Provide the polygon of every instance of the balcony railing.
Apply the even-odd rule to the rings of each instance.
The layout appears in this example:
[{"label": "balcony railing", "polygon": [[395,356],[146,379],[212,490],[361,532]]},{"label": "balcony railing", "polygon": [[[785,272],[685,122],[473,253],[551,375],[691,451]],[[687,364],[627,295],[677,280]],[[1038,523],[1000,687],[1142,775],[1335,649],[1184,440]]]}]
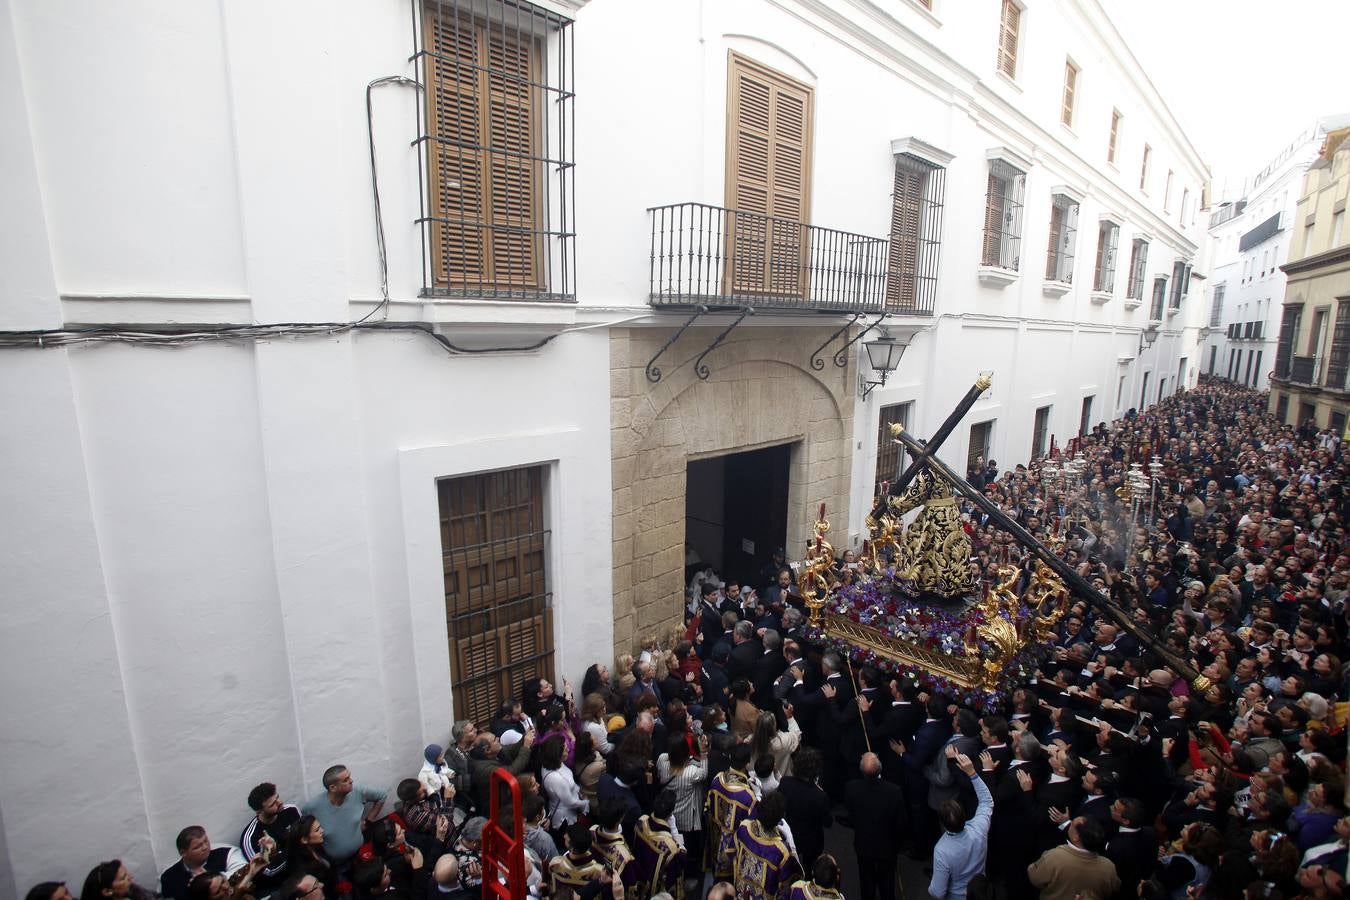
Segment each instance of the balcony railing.
[{"label": "balcony railing", "polygon": [[[925,302],[921,291],[914,303],[886,306],[889,240],[809,225],[794,220],[694,203],[682,203],[648,209],[652,217],[650,276],[650,303],[656,307],[741,306],[857,312],[891,311],[912,314],[932,314],[932,300]],[[915,291],[899,291],[901,297],[915,296]],[[895,277],[914,277],[912,273],[898,273]]]},{"label": "balcony railing", "polygon": [[1294,356],[1290,370],[1289,380],[1294,383],[1310,385],[1315,383],[1315,376],[1316,358],[1312,357]]}]

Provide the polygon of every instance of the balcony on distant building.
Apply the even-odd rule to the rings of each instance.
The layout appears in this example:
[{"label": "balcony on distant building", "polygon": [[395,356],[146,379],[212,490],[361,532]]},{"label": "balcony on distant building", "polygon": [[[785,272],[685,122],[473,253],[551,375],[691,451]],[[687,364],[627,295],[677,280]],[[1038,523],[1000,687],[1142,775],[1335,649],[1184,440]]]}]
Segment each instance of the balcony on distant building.
[{"label": "balcony on distant building", "polygon": [[887,311],[904,315],[931,315],[935,304],[936,267],[895,265],[889,239],[824,228],[789,219],[690,202],[649,209],[652,219],[650,261],[650,303],[657,308],[720,307],[781,308],[855,313]]},{"label": "balcony on distant building", "polygon": [[1289,380],[1297,384],[1310,385],[1315,384],[1316,357],[1294,356],[1290,367]]}]

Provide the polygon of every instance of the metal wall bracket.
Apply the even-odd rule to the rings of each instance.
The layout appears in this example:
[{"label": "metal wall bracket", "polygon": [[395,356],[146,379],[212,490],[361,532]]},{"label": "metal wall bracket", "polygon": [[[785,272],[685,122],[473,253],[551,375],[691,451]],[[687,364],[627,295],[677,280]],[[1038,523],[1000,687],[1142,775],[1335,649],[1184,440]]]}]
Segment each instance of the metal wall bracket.
[{"label": "metal wall bracket", "polygon": [[[819,371],[824,368],[824,361],[820,356],[821,352],[833,342],[839,335],[844,333],[858,321],[866,313],[859,311],[853,315],[852,319],[835,332],[819,347],[813,353],[810,358],[810,365],[813,370]],[[847,362],[841,363],[836,358],[836,365],[842,367]]]},{"label": "metal wall bracket", "polygon": [[867,334],[881,324],[891,313],[887,312],[883,312],[876,320],[845,344],[834,356],[835,365],[839,367],[843,367],[847,365],[849,347],[861,340]]},{"label": "metal wall bracket", "polygon": [[699,379],[706,380],[710,375],[710,369],[702,363],[703,359],[725,340],[731,331],[735,328],[748,316],[754,314],[754,309],[749,306],[745,306],[738,317],[720,333],[717,337],[696,359],[694,365],[694,370]]},{"label": "metal wall bracket", "polygon": [[698,318],[708,312],[707,306],[701,304],[694,313],[684,323],[665,343],[649,361],[646,367],[646,379],[653,384],[659,383],[662,377],[662,370],[654,364],[683,334],[694,322]]}]

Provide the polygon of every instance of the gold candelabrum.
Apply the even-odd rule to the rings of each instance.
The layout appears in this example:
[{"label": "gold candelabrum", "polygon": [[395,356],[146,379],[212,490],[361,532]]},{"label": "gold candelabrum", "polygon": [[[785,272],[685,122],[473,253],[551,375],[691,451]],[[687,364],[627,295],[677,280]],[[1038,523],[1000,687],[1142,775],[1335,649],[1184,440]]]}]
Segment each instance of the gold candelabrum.
[{"label": "gold candelabrum", "polygon": [[[798,588],[808,609],[810,625],[825,636],[871,652],[898,665],[940,676],[965,689],[996,690],[1008,666],[1027,644],[1045,644],[1069,605],[1069,592],[1062,579],[1040,560],[1035,563],[1026,589],[1019,598],[1015,588],[1023,576],[1020,567],[1005,564],[998,569],[998,581],[969,612],[970,624],[965,633],[967,654],[960,656],[937,651],[896,637],[886,630],[825,610],[833,584],[834,550],[826,538],[831,528],[822,503],[810,548],[798,574]],[[871,535],[858,559],[865,577],[883,577],[882,550],[903,553],[899,535],[903,527],[898,516],[892,514],[888,498],[882,498],[881,508],[866,520]]]}]

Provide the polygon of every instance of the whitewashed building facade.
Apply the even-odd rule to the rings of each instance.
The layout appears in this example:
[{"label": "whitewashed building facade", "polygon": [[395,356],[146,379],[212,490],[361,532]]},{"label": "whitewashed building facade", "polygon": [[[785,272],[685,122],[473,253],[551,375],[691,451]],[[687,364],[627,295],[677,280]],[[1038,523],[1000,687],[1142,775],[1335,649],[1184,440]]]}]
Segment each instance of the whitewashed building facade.
[{"label": "whitewashed building facade", "polygon": [[[878,430],[892,420],[927,435],[981,371],[995,382],[942,452],[959,469],[981,452],[1006,467],[1196,380],[1200,211],[1207,170],[1096,0],[724,0],[672,4],[385,0],[335,8],[307,0],[223,4],[0,1],[0,409],[6,478],[0,491],[0,653],[6,685],[0,724],[0,899],[51,876],[77,883],[96,861],[120,856],[145,884],[174,859],[173,835],[198,822],[219,842],[236,840],[251,785],[270,779],[290,802],[315,794],[322,769],[340,760],[364,783],[388,786],[416,769],[424,743],[445,741],[451,717],[482,717],[531,674],[571,677],[675,622],[689,565],[755,572],[775,543],[798,547],[823,501],[839,548],[855,542],[876,484],[896,463]],[[907,352],[883,385],[850,341],[883,314]]]}]

